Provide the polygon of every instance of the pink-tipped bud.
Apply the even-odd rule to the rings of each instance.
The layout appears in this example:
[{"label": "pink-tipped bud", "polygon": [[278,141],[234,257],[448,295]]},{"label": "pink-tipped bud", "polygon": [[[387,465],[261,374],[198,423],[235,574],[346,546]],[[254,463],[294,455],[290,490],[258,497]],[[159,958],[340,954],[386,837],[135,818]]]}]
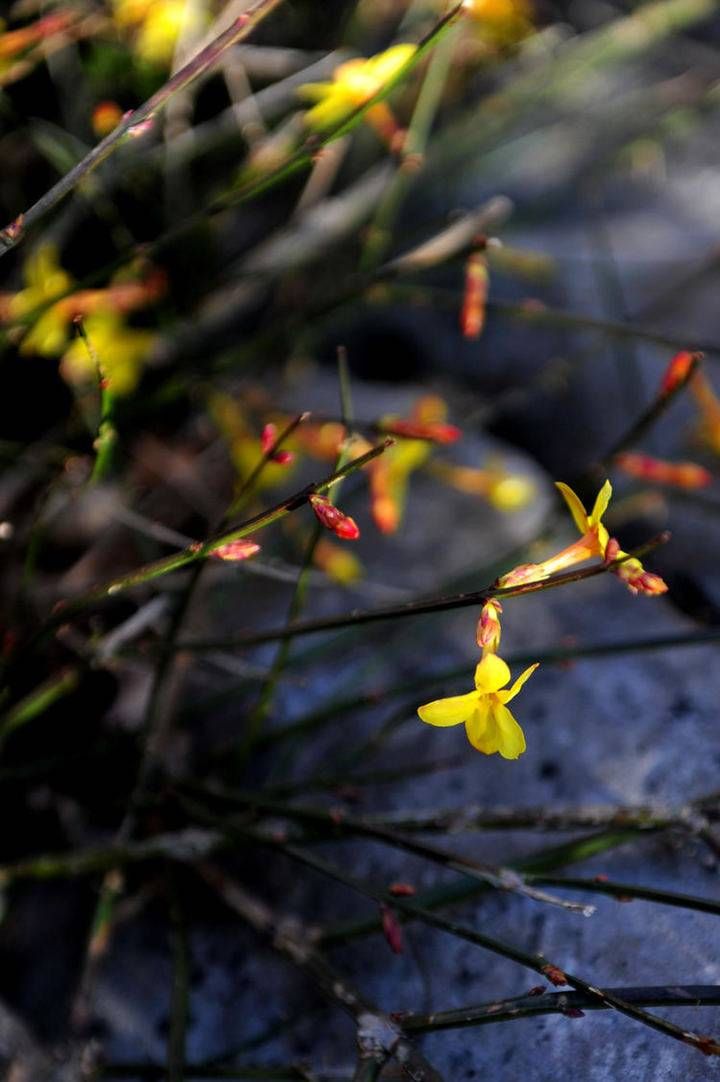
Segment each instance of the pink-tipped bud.
[{"label": "pink-tipped bud", "polygon": [[641,594],[647,596],[657,596],[665,593],[668,589],[667,585],[661,577],[645,570],[641,562],[635,558],[628,558],[611,569],[626,585],[633,594]]},{"label": "pink-tipped bud", "polygon": [[260,443],[263,454],[268,454],[271,450],[277,438],[277,428],[275,424],[271,423],[267,423],[263,428],[260,439]]},{"label": "pink-tipped bud", "polygon": [[495,599],[491,599],[483,605],[477,626],[476,639],[478,646],[485,651],[496,652],[500,644],[501,632],[500,615],[502,611],[502,605]]},{"label": "pink-tipped bud", "polygon": [[278,465],[288,465],[294,460],[294,456],[292,452],[287,450],[278,450],[273,452],[273,448],[277,440],[277,428],[275,424],[270,422],[265,425],[262,431],[260,439],[261,449],[264,455],[268,455],[271,461]]},{"label": "pink-tipped bud", "polygon": [[323,526],[332,531],[338,537],[345,540],[356,540],[360,534],[359,528],[353,519],[347,516],[331,503],[328,498],[314,493],[309,499],[311,505],[316,516]]},{"label": "pink-tipped bud", "polygon": [[680,386],[686,382],[698,362],[702,360],[704,355],[698,352],[680,351],[670,360],[660,385],[660,395],[665,396],[673,392]]},{"label": "pink-tipped bud", "polygon": [[240,539],[219,547],[212,552],[213,556],[222,560],[235,562],[244,560],[255,555],[260,549],[260,545],[250,540]]},{"label": "pink-tipped bud", "polygon": [[395,913],[391,908],[384,904],[380,904],[382,929],[386,939],[391,949],[395,954],[399,954],[403,952],[403,942],[401,926]]}]

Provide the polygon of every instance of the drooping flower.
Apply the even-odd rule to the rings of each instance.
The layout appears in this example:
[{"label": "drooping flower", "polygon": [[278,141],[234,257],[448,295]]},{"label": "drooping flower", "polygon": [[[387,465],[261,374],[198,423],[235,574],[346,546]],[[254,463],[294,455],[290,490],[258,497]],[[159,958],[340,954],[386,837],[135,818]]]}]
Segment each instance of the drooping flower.
[{"label": "drooping flower", "polygon": [[[300,87],[298,92],[303,99],[317,103],[305,113],[305,122],[311,129],[322,132],[338,127],[357,109],[364,105],[390,83],[394,80],[416,51],[415,45],[405,43],[396,45],[368,59],[356,58],[345,62],[335,69],[332,82],[306,84]],[[384,137],[396,130],[395,122],[384,103],[378,102],[367,111],[366,119],[378,127]]]},{"label": "drooping flower", "polygon": [[447,727],[464,723],[469,742],[478,750],[488,755],[496,753],[507,759],[517,759],[526,749],[525,737],[520,726],[506,705],[513,699],[538,666],[534,664],[527,668],[515,681],[510,688],[505,688],[511,677],[509,668],[504,660],[493,653],[488,653],[480,661],[475,670],[475,690],[463,695],[437,700],[418,708],[418,716],[425,722],[434,726]]}]

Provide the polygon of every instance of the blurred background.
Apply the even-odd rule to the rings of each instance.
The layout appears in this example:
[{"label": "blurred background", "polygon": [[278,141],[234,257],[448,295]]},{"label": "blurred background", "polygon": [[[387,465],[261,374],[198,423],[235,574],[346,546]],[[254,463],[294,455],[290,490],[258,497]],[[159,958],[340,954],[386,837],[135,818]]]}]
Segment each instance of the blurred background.
[{"label": "blurred background", "polygon": [[[526,995],[539,977],[495,953],[403,914],[263,845],[299,842],[380,889],[409,883],[425,904],[605,987],[663,990],[658,1015],[701,1034],[718,1032],[716,796],[720,387],[718,375],[720,13],[714,0],[651,0],[647,3],[405,0],[16,0],[0,15],[0,430],[0,564],[3,686],[0,701],[0,1063],[7,1079],[171,1078],[553,1078],[570,1063],[581,1080],[705,1079],[714,1065],[694,1048],[613,1011],[532,1015],[479,1030],[425,1024],[429,1014]],[[512,668],[542,662],[519,707],[529,747],[518,763],[477,754],[457,729],[427,729],[415,716],[421,701],[466,692],[477,657],[474,608],[344,627],[345,615],[481,589],[516,564],[543,559],[577,537],[552,481],[571,483],[589,508],[606,476],[615,489],[606,524],[626,550],[671,532],[644,560],[669,586],[663,597],[634,597],[611,575],[505,602],[502,651]],[[323,531],[305,506],[252,537],[261,547],[130,581],[134,570],[211,538],[331,474],[351,445],[361,455],[389,434],[397,444],[331,492],[361,533],[353,543]],[[367,1056],[357,1010],[342,1008],[327,961],[360,989],[384,1025],[410,1011],[407,1033],[428,1062]],[[453,856],[557,876],[561,899],[595,905],[592,916],[456,868]],[[291,918],[325,961],[298,964],[281,933]],[[678,353],[697,366],[678,394],[665,394],[663,376]],[[665,1008],[675,986],[702,987],[697,1007]],[[336,619],[337,626],[290,635],[285,623]],[[409,836],[445,849],[444,858],[412,850]],[[667,901],[672,893],[709,899],[709,907]],[[403,843],[366,835],[379,822]]]}]

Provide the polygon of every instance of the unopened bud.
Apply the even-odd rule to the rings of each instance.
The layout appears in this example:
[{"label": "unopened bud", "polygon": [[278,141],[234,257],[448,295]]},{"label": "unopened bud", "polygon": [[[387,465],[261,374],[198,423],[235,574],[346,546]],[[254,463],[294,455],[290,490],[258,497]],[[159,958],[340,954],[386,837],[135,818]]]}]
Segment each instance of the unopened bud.
[{"label": "unopened bud", "polygon": [[264,426],[260,439],[261,449],[264,455],[269,456],[270,461],[278,465],[288,465],[293,461],[294,457],[293,452],[286,450],[272,450],[277,440],[277,429],[276,424],[269,423]]},{"label": "unopened bud", "polygon": [[496,652],[500,644],[501,632],[500,615],[502,611],[502,605],[495,599],[491,599],[483,605],[477,626],[476,635],[477,644],[483,651]]},{"label": "unopened bud", "polygon": [[668,589],[667,585],[661,577],[644,569],[642,564],[637,558],[630,558],[616,565],[612,570],[628,587],[633,594],[642,594],[648,596],[657,596],[665,593]]},{"label": "unopened bud", "polygon": [[314,493],[309,499],[311,505],[316,516],[323,526],[330,530],[343,540],[356,540],[360,534],[359,528],[353,519],[347,516],[331,503],[328,498]]},{"label": "unopened bud", "polygon": [[670,360],[660,385],[660,395],[665,396],[673,392],[680,386],[686,382],[696,365],[702,360],[704,355],[698,352],[680,351]]},{"label": "unopened bud", "polygon": [[250,540],[240,539],[241,540],[232,541],[213,550],[212,555],[217,558],[227,561],[241,561],[253,556],[260,551],[260,545]]}]

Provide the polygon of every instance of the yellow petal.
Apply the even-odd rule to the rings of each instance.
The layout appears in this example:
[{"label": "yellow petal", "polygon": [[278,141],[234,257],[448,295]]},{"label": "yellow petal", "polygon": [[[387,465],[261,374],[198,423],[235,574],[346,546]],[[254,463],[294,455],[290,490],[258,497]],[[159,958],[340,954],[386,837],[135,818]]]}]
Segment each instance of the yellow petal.
[{"label": "yellow petal", "polygon": [[459,724],[464,721],[470,716],[478,702],[477,692],[471,692],[464,695],[451,697],[435,701],[418,708],[418,716],[425,722],[435,726],[446,727]]},{"label": "yellow petal", "polygon": [[524,684],[538,667],[539,663],[534,663],[521,673],[508,690],[497,692],[497,697],[501,703],[507,703],[518,694]]},{"label": "yellow petal", "polygon": [[492,705],[492,723],[496,727],[498,735],[498,745],[497,749],[502,757],[506,759],[517,759],[526,749],[526,743],[523,731],[511,712],[503,705],[499,703]]},{"label": "yellow petal", "polygon": [[486,654],[476,667],[475,678],[475,683],[477,690],[484,694],[496,692],[510,680],[510,671],[505,661],[495,654]]},{"label": "yellow petal", "polygon": [[576,493],[566,484],[562,482],[555,482],[556,487],[561,493],[570,511],[576,526],[581,534],[585,534],[588,530],[589,522],[587,514],[583,505]]},{"label": "yellow petal", "polygon": [[598,525],[607,508],[612,495],[612,487],[610,481],[606,480],[599,492],[596,498],[590,517],[591,524]]},{"label": "yellow petal", "polygon": [[404,43],[396,45],[370,59],[368,63],[372,70],[372,74],[382,86],[393,79],[403,66],[407,64],[416,51],[416,45]]},{"label": "yellow petal", "polygon": [[489,699],[484,698],[477,703],[476,708],[465,723],[467,737],[472,746],[485,754],[492,754],[498,750],[498,731],[492,720],[492,713]]}]

